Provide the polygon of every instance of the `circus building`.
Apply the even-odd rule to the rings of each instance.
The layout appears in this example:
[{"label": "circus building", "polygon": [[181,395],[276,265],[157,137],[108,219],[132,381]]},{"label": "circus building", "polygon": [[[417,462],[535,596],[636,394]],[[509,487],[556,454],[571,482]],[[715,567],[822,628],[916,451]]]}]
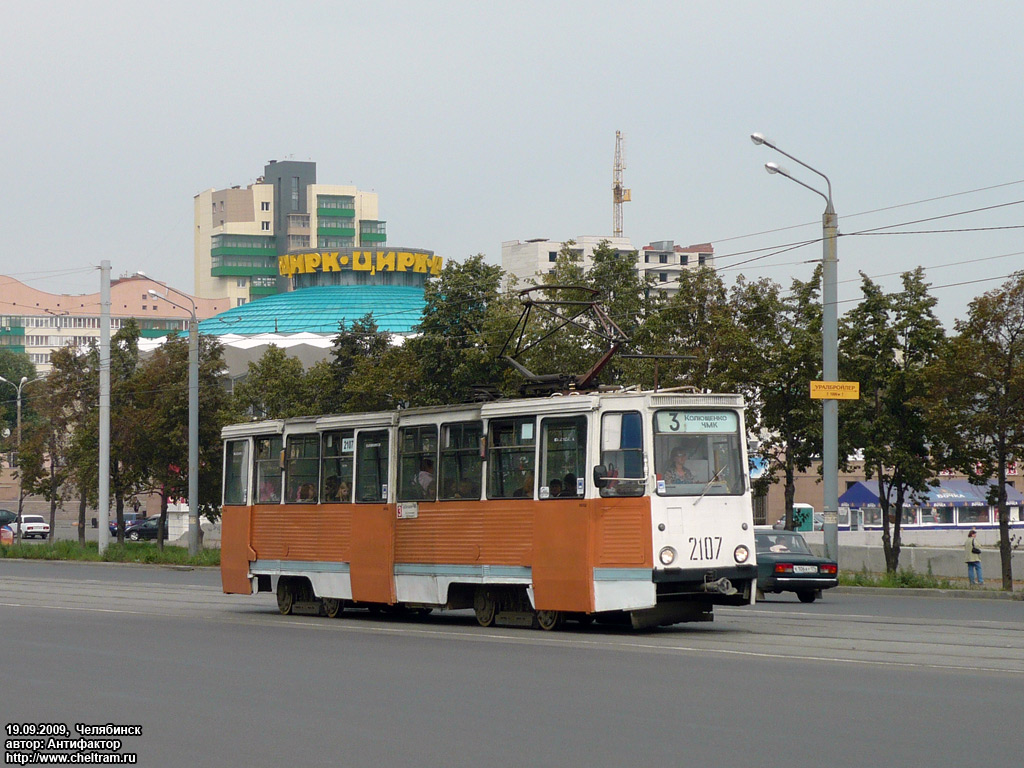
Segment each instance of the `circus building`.
[{"label": "circus building", "polygon": [[441,272],[443,258],[426,249],[389,244],[386,223],[378,217],[377,194],[348,186],[317,184],[315,163],[290,161],[267,163],[263,175],[245,189],[209,190],[196,196],[196,293],[226,298],[231,308],[199,324],[201,333],[220,336],[226,345],[253,345],[260,341],[286,347],[299,336],[303,344],[324,345],[343,327],[371,314],[379,329],[400,335],[411,334],[423,315],[425,281]]}]

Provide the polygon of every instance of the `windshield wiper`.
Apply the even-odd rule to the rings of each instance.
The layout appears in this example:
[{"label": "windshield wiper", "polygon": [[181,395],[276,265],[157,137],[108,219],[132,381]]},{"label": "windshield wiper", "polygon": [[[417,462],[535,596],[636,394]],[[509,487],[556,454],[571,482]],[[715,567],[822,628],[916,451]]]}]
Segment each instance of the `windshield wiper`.
[{"label": "windshield wiper", "polygon": [[698,497],[694,503],[694,507],[703,498],[713,483],[715,483],[719,477],[724,471],[727,465],[723,465],[707,483],[706,483]]}]

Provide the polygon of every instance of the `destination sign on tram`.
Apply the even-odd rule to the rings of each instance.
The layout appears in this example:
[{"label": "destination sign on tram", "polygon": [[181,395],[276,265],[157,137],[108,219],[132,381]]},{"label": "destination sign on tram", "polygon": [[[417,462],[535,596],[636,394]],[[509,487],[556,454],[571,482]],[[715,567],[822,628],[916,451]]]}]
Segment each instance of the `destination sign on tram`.
[{"label": "destination sign on tram", "polygon": [[656,425],[659,433],[677,433],[700,434],[724,432],[725,433],[735,433],[738,425],[738,418],[736,412],[726,411],[675,411],[661,410],[656,413]]}]

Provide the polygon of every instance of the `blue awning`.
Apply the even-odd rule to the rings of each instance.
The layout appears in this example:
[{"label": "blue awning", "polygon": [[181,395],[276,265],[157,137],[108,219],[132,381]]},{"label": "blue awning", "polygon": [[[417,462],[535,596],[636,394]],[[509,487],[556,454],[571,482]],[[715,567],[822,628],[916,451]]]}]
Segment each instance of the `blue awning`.
[{"label": "blue awning", "polygon": [[[994,482],[983,485],[976,485],[964,480],[941,480],[938,486],[932,487],[923,492],[911,492],[905,501],[905,506],[926,508],[956,506],[989,506],[988,493]],[[877,491],[877,483],[857,482],[839,497],[839,503],[854,509],[862,507],[879,507],[879,497]],[[1021,505],[1024,501],[1024,494],[1007,484],[1006,488],[1008,504]]]},{"label": "blue awning", "polygon": [[879,497],[876,491],[869,486],[864,482],[857,482],[838,498],[839,504],[847,506],[851,508],[870,507],[878,506],[879,502]]}]

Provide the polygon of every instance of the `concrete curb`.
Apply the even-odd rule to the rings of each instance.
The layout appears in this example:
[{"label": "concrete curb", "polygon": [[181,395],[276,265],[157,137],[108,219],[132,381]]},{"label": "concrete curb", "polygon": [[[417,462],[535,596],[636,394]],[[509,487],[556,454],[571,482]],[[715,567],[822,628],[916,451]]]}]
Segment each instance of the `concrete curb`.
[{"label": "concrete curb", "polygon": [[872,594],[901,595],[921,597],[963,598],[974,599],[990,599],[1024,601],[1024,592],[1006,592],[1001,590],[988,588],[972,589],[905,588],[893,588],[860,586],[839,586],[827,591],[831,593],[848,594]]}]

